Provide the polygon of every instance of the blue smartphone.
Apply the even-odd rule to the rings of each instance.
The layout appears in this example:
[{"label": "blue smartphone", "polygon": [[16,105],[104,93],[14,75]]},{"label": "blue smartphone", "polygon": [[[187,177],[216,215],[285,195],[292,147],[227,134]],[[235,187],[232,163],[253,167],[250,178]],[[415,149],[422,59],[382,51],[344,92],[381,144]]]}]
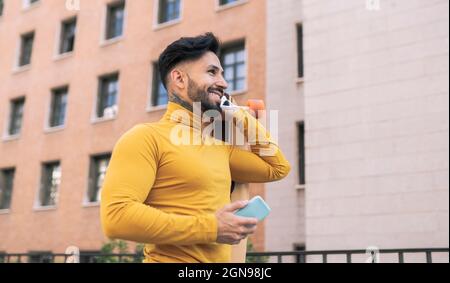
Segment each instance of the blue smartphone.
[{"label": "blue smartphone", "polygon": [[267,217],[271,210],[271,209],[263,199],[259,196],[256,196],[250,200],[247,206],[244,207],[235,212],[235,216],[236,215],[243,217],[247,217],[256,218],[260,221],[261,221]]}]

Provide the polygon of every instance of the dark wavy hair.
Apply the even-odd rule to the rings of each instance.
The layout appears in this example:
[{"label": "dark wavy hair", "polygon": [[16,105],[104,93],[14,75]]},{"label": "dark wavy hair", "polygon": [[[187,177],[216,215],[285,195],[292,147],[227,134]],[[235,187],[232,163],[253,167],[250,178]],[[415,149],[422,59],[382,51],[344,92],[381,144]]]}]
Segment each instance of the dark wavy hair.
[{"label": "dark wavy hair", "polygon": [[176,67],[179,63],[187,61],[193,61],[199,59],[206,53],[210,51],[217,55],[218,55],[220,47],[220,41],[213,33],[209,32],[208,33],[195,37],[183,37],[169,45],[161,54],[158,61],[160,76],[164,86],[167,90],[167,77],[174,67]]}]

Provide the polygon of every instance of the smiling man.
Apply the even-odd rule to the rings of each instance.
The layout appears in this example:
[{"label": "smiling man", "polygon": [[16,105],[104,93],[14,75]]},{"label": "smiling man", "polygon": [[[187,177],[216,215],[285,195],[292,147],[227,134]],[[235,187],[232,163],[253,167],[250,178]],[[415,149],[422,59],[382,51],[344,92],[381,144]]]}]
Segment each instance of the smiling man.
[{"label": "smiling man", "polygon": [[[145,243],[145,262],[229,262],[231,257],[231,245],[235,245],[255,231],[258,219],[238,217],[233,213],[248,204],[244,201],[230,203],[230,189],[232,181],[243,183],[253,182],[258,183],[280,180],[288,174],[290,167],[282,153],[259,122],[243,109],[232,114],[242,125],[244,134],[251,127],[257,128],[260,135],[251,141],[251,151],[242,150],[230,143],[199,144],[188,144],[178,145],[172,141],[175,127],[190,134],[202,131],[201,118],[193,112],[195,103],[200,105],[201,113],[211,110],[221,111],[220,102],[228,85],[223,77],[223,70],[217,55],[220,48],[219,40],[211,33],[196,37],[179,39],[168,46],[160,56],[159,63],[161,77],[168,92],[170,101],[164,117],[158,122],[139,125],[124,134],[115,146],[102,189],[101,206],[101,218],[104,231],[108,237]],[[272,154],[260,154],[269,148]]]}]

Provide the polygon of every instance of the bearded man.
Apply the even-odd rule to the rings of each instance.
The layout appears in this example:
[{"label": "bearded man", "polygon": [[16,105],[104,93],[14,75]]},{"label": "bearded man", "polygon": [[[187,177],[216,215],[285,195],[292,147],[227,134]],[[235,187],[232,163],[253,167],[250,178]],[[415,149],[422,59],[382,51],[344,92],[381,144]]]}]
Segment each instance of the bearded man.
[{"label": "bearded man", "polygon": [[[200,115],[208,111],[221,111],[221,100],[228,86],[223,76],[223,70],[218,55],[220,48],[219,40],[211,33],[194,37],[184,37],[172,43],[164,50],[159,59],[160,75],[169,97],[167,112],[159,122],[138,125],[122,136],[115,146],[103,185],[101,199],[101,217],[103,229],[107,237],[145,243],[145,262],[164,263],[206,263],[231,262],[231,245],[237,245],[250,234],[254,233],[257,226],[258,219],[235,216],[234,212],[247,205],[246,201],[230,202],[230,188],[233,181],[241,183],[259,183],[276,181],[285,177],[291,168],[281,151],[261,124],[245,110],[236,111],[233,115],[244,127],[243,132],[254,126],[258,128],[259,135],[250,145],[250,151],[241,149],[231,143],[181,143],[173,141],[180,131],[190,134],[201,134],[203,124]],[[262,154],[267,148],[273,154]],[[200,114],[193,110],[197,103]],[[258,141],[258,137],[266,139],[264,143]],[[208,136],[201,140],[215,138]]]}]

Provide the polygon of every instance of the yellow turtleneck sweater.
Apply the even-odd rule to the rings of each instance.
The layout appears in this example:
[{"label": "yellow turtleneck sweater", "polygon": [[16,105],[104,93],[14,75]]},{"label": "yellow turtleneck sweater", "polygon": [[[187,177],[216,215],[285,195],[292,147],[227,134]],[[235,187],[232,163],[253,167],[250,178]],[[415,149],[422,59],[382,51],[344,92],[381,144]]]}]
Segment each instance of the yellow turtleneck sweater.
[{"label": "yellow turtleneck sweater", "polygon": [[[139,125],[135,127],[122,136],[115,146],[103,185],[101,197],[101,218],[104,231],[107,237],[145,243],[145,262],[230,262],[231,246],[217,243],[217,220],[214,213],[230,202],[230,189],[232,180],[241,183],[258,183],[275,181],[283,178],[289,173],[290,165],[260,123],[243,109],[233,115],[247,129],[256,125],[260,134],[250,152],[225,143],[212,145],[207,143],[215,140],[208,136],[203,144],[179,144],[179,137],[185,134],[195,134],[200,132],[195,123],[194,114],[174,103],[169,103],[166,114],[159,122]],[[271,157],[260,153],[269,148],[273,150]],[[267,140],[269,144],[258,144],[258,140]]]}]

